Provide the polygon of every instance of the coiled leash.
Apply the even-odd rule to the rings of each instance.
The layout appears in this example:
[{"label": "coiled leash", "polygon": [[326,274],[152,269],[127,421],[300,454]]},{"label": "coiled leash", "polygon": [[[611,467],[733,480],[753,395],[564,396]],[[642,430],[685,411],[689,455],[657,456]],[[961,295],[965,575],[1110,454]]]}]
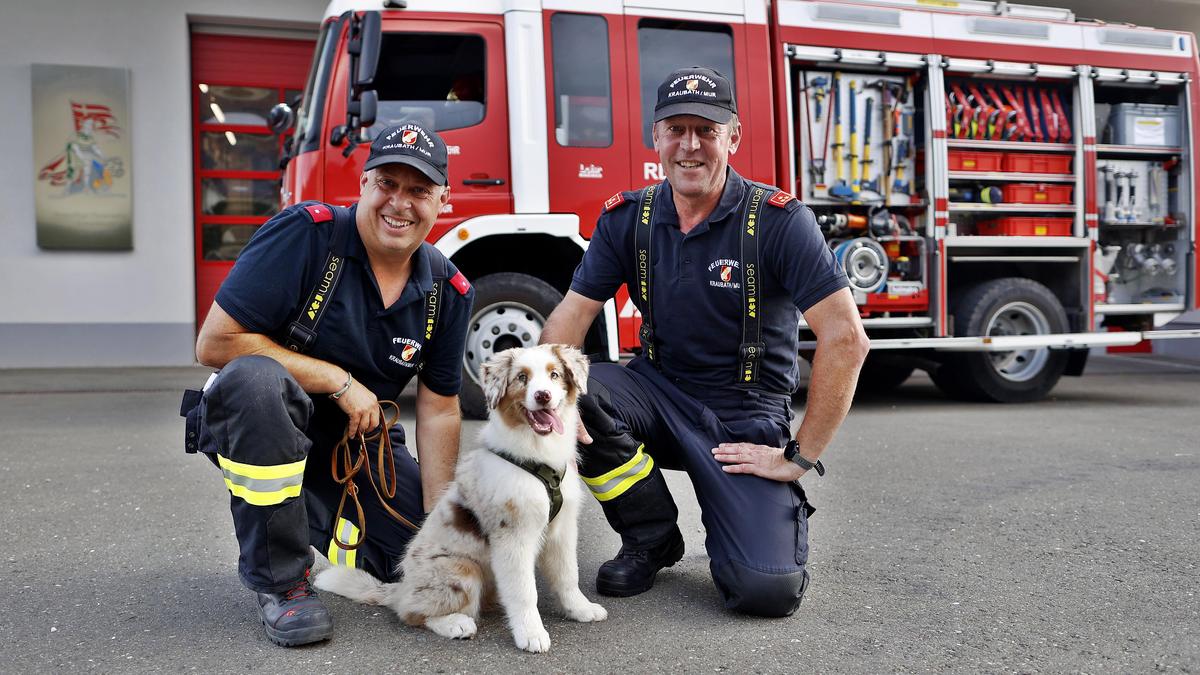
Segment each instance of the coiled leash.
[{"label": "coiled leash", "polygon": [[[350,543],[343,542],[340,537],[334,535],[333,540],[339,548],[347,551],[357,549],[366,540],[367,532],[364,512],[358,496],[358,487],[354,480],[359,471],[365,467],[367,480],[376,494],[385,511],[394,519],[415,533],[419,528],[390,506],[387,501],[395,497],[397,489],[397,478],[389,430],[399,421],[399,407],[394,401],[386,400],[378,403],[383,421],[379,429],[368,434],[359,433],[353,440],[346,431],[333,451],[331,461],[331,472],[333,480],[344,487],[334,522],[340,522],[348,496],[352,500],[358,516],[357,522],[359,533],[357,541]],[[376,442],[378,483],[372,472],[368,442]],[[396,413],[389,419],[385,406],[389,406]],[[356,456],[352,450],[352,440],[359,450]]]}]

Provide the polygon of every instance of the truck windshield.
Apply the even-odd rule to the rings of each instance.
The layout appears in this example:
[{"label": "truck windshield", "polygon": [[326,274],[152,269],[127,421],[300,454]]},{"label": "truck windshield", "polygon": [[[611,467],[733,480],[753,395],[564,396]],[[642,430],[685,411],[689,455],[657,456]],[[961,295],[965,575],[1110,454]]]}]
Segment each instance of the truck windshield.
[{"label": "truck windshield", "polygon": [[366,132],[369,138],[388,126],[408,121],[415,121],[439,131],[461,128],[479,124],[485,118],[485,40],[479,35],[455,34],[385,33],[382,40],[378,73],[376,78],[378,97],[377,122]]}]

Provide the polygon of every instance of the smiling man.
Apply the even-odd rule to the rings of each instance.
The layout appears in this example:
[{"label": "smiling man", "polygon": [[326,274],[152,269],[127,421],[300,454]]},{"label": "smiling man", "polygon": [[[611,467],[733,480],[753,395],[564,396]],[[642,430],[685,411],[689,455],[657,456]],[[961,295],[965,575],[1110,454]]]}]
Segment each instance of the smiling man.
[{"label": "smiling man", "polygon": [[[389,508],[418,524],[452,477],[459,449],[461,364],[473,294],[470,284],[439,251],[424,241],[449,198],[446,146],[435,133],[411,122],[386,129],[376,137],[360,178],[360,201],[347,209],[309,201],[283,210],[256,232],[220,289],[197,338],[197,359],[220,370],[200,394],[184,398],[188,417],[188,450],[204,452],[223,472],[240,549],[239,572],[242,582],[257,594],[260,617],[270,640],[287,647],[330,637],[331,618],[307,582],[313,545],[335,563],[363,568],[388,581],[412,533],[386,512]],[[379,402],[396,401],[411,378],[418,377],[415,432],[419,466],[409,455],[401,425],[390,428],[398,489],[386,507],[362,471],[356,480],[361,513],[330,475],[331,453],[345,431],[352,436],[378,428],[383,418]],[[353,546],[365,531],[368,535],[361,546],[347,550],[333,540]]]},{"label": "smiling man", "polygon": [[[682,559],[684,542],[676,522],[678,513],[660,469],[686,470],[701,506],[712,578],[726,607],[749,615],[784,616],[796,611],[808,583],[807,517],[812,511],[797,480],[811,468],[823,473],[819,458],[847,413],[868,343],[844,274],[823,239],[811,211],[786,192],[742,178],[727,164],[743,139],[731,82],[713,69],[694,67],[673,72],[659,87],[652,135],[667,181],[610,197],[566,297],[548,319],[541,341],[579,344],[605,301],[626,283],[642,316],[642,353],[627,365],[595,364],[581,405],[581,473],[623,543],[618,555],[600,567],[596,589],[607,596],[630,596],[650,589],[659,570]],[[800,311],[817,338],[804,420],[791,440],[791,395],[798,385],[797,347]]]}]

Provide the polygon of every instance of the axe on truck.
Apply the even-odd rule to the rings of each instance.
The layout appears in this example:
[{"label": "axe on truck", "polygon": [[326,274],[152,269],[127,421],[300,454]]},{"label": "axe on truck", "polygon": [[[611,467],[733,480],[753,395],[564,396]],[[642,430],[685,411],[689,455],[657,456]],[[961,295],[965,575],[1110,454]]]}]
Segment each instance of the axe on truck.
[{"label": "axe on truck", "polygon": [[861,190],[879,193],[879,181],[870,179],[871,172],[870,168],[873,161],[870,157],[873,108],[874,99],[867,94],[865,104],[864,131],[863,137],[862,154],[860,158]]},{"label": "axe on truck", "polygon": [[[900,84],[881,79],[868,84],[868,88],[877,88],[881,90],[881,101],[883,117],[883,143],[882,147],[883,159],[882,171],[879,180],[883,182],[883,194],[885,204],[889,201],[894,185],[892,180],[894,152],[893,145],[893,139],[897,136],[898,128],[896,121],[899,111],[903,89]],[[877,185],[874,189],[879,190]]]},{"label": "axe on truck", "polygon": [[849,150],[847,157],[849,168],[850,189],[852,196],[856,197],[861,191],[861,185],[859,173],[858,155],[856,153],[857,145],[856,98],[857,94],[855,81],[851,80],[848,86],[849,92],[849,119],[850,133]]},{"label": "axe on truck", "polygon": [[831,95],[833,99],[833,105],[834,143],[830,146],[833,150],[833,159],[836,169],[836,179],[834,185],[829,190],[829,194],[840,199],[849,199],[854,195],[846,180],[843,161],[843,133],[841,115],[841,96],[840,73],[834,72],[831,87]]}]

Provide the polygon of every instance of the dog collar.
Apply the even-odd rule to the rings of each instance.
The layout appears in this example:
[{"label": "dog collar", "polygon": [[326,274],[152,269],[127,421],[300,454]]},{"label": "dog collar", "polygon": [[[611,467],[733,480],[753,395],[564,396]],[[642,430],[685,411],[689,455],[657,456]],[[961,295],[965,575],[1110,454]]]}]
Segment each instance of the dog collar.
[{"label": "dog collar", "polygon": [[553,520],[561,509],[562,503],[561,483],[565,472],[560,472],[543,463],[527,461],[516,458],[504,452],[491,448],[487,448],[493,453],[527,472],[539,480],[545,488],[550,501],[550,506],[548,523]]}]

